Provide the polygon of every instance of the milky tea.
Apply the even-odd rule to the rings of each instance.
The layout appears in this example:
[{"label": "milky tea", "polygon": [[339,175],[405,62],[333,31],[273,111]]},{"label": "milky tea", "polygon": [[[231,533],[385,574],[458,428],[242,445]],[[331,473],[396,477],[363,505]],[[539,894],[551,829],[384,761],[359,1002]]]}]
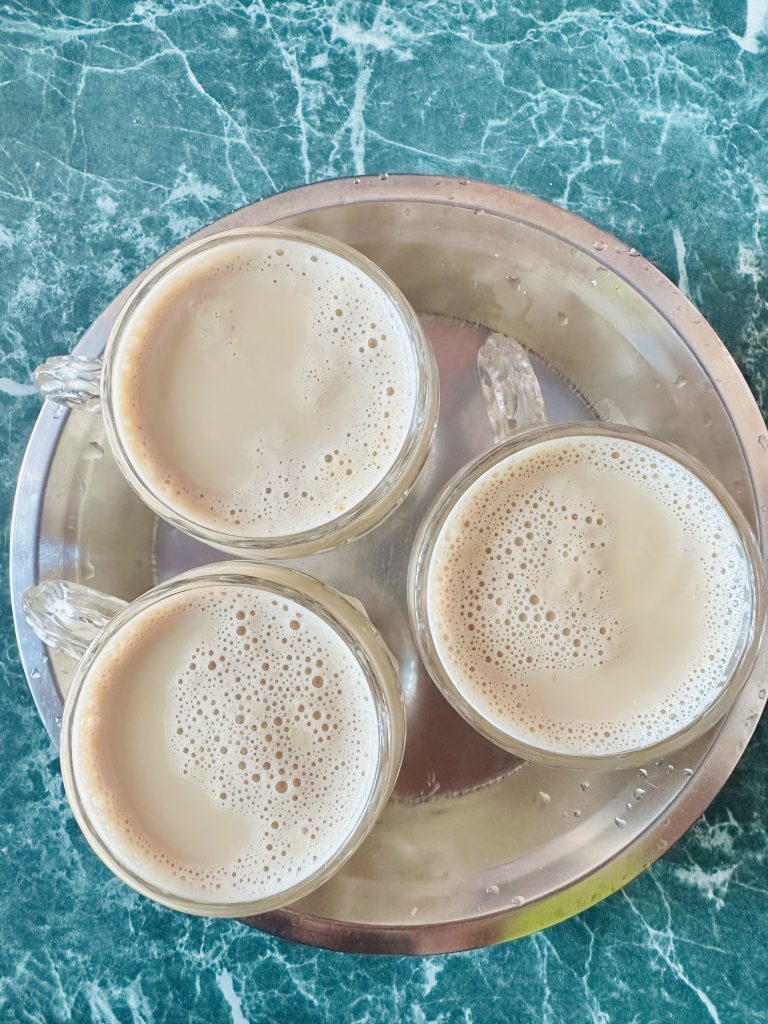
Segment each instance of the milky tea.
[{"label": "milky tea", "polygon": [[68,728],[74,786],[81,807],[93,830],[120,865],[157,890],[185,900],[227,904],[268,899],[299,885],[319,870],[346,844],[369,804],[379,769],[379,731],[376,703],[362,666],[340,634],[310,608],[260,587],[208,581],[164,596],[124,623],[88,667]]},{"label": "milky tea", "polygon": [[562,755],[592,756],[611,755],[660,742],[700,716],[719,695],[746,643],[752,608],[752,574],[749,559],[733,521],[709,488],[681,463],[645,445],[615,437],[584,435],[541,441],[508,456],[481,475],[458,500],[438,534],[427,580],[427,615],[437,654],[447,675],[469,705],[505,734],[527,745]]},{"label": "milky tea", "polygon": [[224,236],[158,277],[125,322],[110,373],[112,416],[124,453],[143,485],[179,517],[234,539],[293,536],[323,526],[359,505],[389,473],[405,444],[416,412],[417,372],[410,325],[390,293],[354,263],[307,237],[255,233]]}]

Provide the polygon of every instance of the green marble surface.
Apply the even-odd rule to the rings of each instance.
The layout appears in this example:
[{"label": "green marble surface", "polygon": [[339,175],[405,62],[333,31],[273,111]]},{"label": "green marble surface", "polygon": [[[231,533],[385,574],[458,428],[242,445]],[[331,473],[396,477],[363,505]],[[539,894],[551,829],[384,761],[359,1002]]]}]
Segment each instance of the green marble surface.
[{"label": "green marble surface", "polygon": [[[0,2],[0,507],[5,535],[18,465],[39,406],[28,374],[43,356],[69,349],[110,298],[149,261],[194,229],[246,202],[307,181],[354,172],[417,171],[479,177],[532,192],[578,212],[642,250],[693,298],[733,352],[765,411],[768,407],[768,279],[764,247],[768,211],[768,5],[765,1],[601,0],[424,0],[159,3],[161,2]],[[87,850],[64,800],[56,757],[32,706],[15,648],[3,558],[0,639],[0,1020],[27,1022],[379,1022],[490,1024],[497,1022],[753,1022],[768,1020],[768,787],[768,729],[762,724],[729,784],[695,828],[653,869],[601,905],[546,932],[496,949],[425,959],[358,958],[290,945],[233,923],[189,919],[152,906],[115,881]]]}]

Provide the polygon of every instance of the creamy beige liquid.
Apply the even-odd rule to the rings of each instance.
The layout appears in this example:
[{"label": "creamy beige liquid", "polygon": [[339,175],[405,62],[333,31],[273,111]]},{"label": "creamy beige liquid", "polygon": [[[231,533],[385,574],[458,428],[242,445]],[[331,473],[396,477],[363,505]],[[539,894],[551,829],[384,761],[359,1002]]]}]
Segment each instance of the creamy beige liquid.
[{"label": "creamy beige liquid", "polygon": [[428,579],[428,613],[440,660],[469,703],[504,732],[541,748],[568,754],[603,755],[651,744],[675,732],[702,713],[718,695],[745,641],[751,606],[751,574],[746,554],[731,520],[710,490],[678,462],[634,442],[596,437],[546,441],[509,457],[481,477],[458,502],[439,535]]},{"label": "creamy beige liquid", "polygon": [[378,285],[346,261],[306,242],[249,236],[230,240],[190,259],[157,283],[132,317],[118,351],[113,372],[115,421],[128,455],[146,485],[183,516],[212,529],[243,538],[291,535],[329,522],[364,499],[390,470],[405,442],[414,413],[416,368],[405,322],[395,304]]},{"label": "creamy beige liquid", "polygon": [[344,843],[359,820],[375,782],[378,744],[377,712],[366,678],[349,648],[323,620],[300,605],[255,588],[217,585],[166,598],[122,627],[88,672],[73,721],[72,746],[76,783],[87,814],[99,834],[119,860],[149,883],[183,897],[220,903],[259,899],[288,889],[320,868]]}]

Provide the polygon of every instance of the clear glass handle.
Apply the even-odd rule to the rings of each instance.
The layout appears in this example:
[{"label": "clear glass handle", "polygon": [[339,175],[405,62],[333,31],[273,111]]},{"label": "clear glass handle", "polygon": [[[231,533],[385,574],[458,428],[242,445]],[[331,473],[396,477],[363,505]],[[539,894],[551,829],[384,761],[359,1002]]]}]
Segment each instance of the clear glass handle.
[{"label": "clear glass handle", "polygon": [[81,584],[60,580],[43,582],[28,589],[24,594],[23,603],[25,618],[39,639],[52,648],[59,649],[76,658],[82,657],[92,641],[114,616],[126,606],[127,602],[105,594]]},{"label": "clear glass handle", "polygon": [[[345,593],[339,592],[344,599],[376,629],[371,620],[367,610],[360,600],[352,596]],[[379,638],[384,649],[395,672],[399,677],[400,670],[400,666],[392,651],[379,634]]]},{"label": "clear glass handle", "polygon": [[545,405],[538,380],[529,359],[521,345],[510,337],[499,334],[492,334],[478,351],[478,370],[488,415],[496,442],[500,443],[508,438],[519,428],[547,422]]},{"label": "clear glass handle", "polygon": [[98,413],[101,406],[101,383],[102,361],[99,357],[91,359],[73,355],[51,357],[35,369],[33,376],[34,381],[44,397],[60,404],[73,408],[79,408]]}]

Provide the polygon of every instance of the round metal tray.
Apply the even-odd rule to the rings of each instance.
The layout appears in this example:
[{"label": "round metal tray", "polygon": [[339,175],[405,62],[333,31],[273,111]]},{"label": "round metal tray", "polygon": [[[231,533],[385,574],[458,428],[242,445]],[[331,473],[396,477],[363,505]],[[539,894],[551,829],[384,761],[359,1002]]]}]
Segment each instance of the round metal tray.
[{"label": "round metal tray", "polygon": [[[661,273],[632,249],[571,214],[529,196],[487,184],[447,178],[386,175],[313,184],[248,206],[206,228],[201,235],[230,226],[277,223],[302,226],[340,238],[371,257],[399,284],[425,322],[437,355],[441,378],[441,414],[435,447],[413,492],[391,519],[368,536],[337,551],[302,560],[297,564],[361,599],[398,658],[408,707],[408,749],[396,792],[371,837],[340,873],[308,899],[247,923],[295,940],[340,950],[425,954],[470,948],[520,936],[570,916],[621,887],[667,850],[706,808],[738,762],[765,704],[768,667],[765,654],[722,728],[665,762],[617,772],[575,773],[527,765],[483,740],[443,701],[421,667],[406,623],[405,572],[412,538],[427,504],[453,471],[492,443],[475,369],[476,350],[490,330],[512,334],[531,352],[553,420],[599,418],[631,424],[684,446],[710,467],[737,498],[765,546],[768,498],[768,432],[746,384],[726,350],[700,314]],[[66,577],[130,599],[163,578],[222,556],[158,522],[126,486],[105,446],[100,417],[45,405],[35,426],[20,475],[12,526],[12,601],[21,656],[35,702],[53,740],[57,743],[62,701],[75,665],[41,645],[24,622],[20,605],[24,589],[43,578]],[[83,356],[101,353],[113,320],[137,279],[105,310],[76,347]]]}]

